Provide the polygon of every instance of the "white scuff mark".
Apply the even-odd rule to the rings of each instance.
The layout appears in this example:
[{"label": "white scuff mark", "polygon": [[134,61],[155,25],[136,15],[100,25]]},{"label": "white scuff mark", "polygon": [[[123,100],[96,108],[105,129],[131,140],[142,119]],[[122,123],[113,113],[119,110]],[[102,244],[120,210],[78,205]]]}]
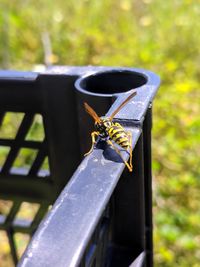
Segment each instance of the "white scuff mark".
[{"label": "white scuff mark", "polygon": [[85,170],[86,166],[87,165],[82,164],[78,167],[78,171],[81,172],[84,170]]},{"label": "white scuff mark", "polygon": [[88,165],[89,157],[86,157],[79,166],[77,170],[79,172],[81,172],[86,169],[87,165]]},{"label": "white scuff mark", "polygon": [[33,253],[32,252],[28,252],[27,255],[26,260],[25,258],[25,262],[27,259],[32,257],[33,255]]},{"label": "white scuff mark", "polygon": [[131,100],[131,102],[127,104],[134,104],[138,102],[135,100]]},{"label": "white scuff mark", "polygon": [[106,162],[104,158],[101,158],[101,163],[104,167],[106,164]]},{"label": "white scuff mark", "polygon": [[66,195],[66,197],[67,199],[72,200],[76,200],[77,198],[77,194],[70,194],[72,193]]},{"label": "white scuff mark", "polygon": [[91,170],[91,174],[94,178],[95,176],[96,178],[97,174],[96,168],[92,168]]},{"label": "white scuff mark", "polygon": [[144,102],[142,101],[137,101],[136,104],[142,106],[144,106]]}]

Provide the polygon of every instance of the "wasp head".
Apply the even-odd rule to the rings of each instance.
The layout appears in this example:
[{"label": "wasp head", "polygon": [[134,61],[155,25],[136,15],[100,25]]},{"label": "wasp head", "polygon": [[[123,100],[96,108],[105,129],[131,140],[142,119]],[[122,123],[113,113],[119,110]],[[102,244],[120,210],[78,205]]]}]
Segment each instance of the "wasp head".
[{"label": "wasp head", "polygon": [[108,135],[108,131],[107,133],[108,128],[110,128],[112,124],[109,118],[105,118],[103,116],[100,120],[100,122],[95,122],[95,127],[96,131],[98,131],[99,132],[101,137],[104,138],[106,138]]},{"label": "wasp head", "polygon": [[104,132],[105,130],[105,126],[102,119],[101,118],[99,122],[96,121],[94,127],[95,125],[95,130],[99,132],[100,133]]}]

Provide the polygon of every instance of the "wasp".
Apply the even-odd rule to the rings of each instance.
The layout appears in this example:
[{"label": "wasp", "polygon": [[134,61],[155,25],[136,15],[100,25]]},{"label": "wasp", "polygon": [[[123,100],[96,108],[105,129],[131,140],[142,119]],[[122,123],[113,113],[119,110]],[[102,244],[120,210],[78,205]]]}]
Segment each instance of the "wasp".
[{"label": "wasp", "polygon": [[[111,115],[110,117],[99,117],[95,111],[85,102],[84,104],[86,112],[93,118],[95,122],[94,126],[95,130],[91,134],[92,141],[92,145],[90,149],[84,156],[90,154],[93,150],[96,143],[96,137],[98,137],[102,140],[106,141],[108,145],[110,145],[122,159],[125,164],[131,173],[132,171],[132,135],[130,131],[125,131],[125,130],[118,122],[114,122],[113,119],[114,117],[128,102],[133,97],[137,94],[135,90],[120,104],[120,105]],[[125,150],[129,153],[130,158],[129,162],[124,160],[119,149],[117,148],[115,144],[116,144]]]}]

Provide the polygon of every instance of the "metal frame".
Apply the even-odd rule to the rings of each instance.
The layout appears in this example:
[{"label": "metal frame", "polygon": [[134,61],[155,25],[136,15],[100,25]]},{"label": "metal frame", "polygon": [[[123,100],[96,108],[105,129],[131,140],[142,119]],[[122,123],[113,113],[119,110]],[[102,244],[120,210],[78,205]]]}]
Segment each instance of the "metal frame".
[{"label": "metal frame", "polygon": [[[108,267],[127,266],[152,266],[152,213],[151,170],[151,105],[159,84],[159,78],[149,71],[129,68],[79,67],[55,67],[42,74],[15,72],[0,72],[0,105],[2,114],[8,110],[17,111],[21,110],[26,113],[41,113],[44,119],[46,150],[50,163],[50,176],[41,182],[29,173],[29,181],[24,176],[15,182],[11,174],[0,173],[0,197],[21,201],[35,201],[41,203],[45,203],[46,207],[57,199],[52,208],[44,219],[35,233],[27,249],[17,266],[29,266],[65,266],[69,267],[80,266],[104,266]],[[92,122],[85,115],[83,108],[83,101],[91,102],[99,114],[104,114],[113,103],[107,114],[108,116],[124,98],[126,93],[119,94],[115,93],[101,94],[87,91],[87,86],[80,91],[82,82],[88,79],[105,78],[104,74],[111,73],[114,87],[120,86],[120,78],[115,79],[117,74],[127,73],[146,78],[145,84],[137,86],[137,96],[120,111],[116,119],[133,134],[133,173],[129,173],[111,148],[105,147],[103,143],[99,143],[97,148],[77,166],[90,142],[89,133],[92,128]],[[10,212],[10,224],[2,223],[1,227],[9,234],[14,231],[13,220],[16,214],[17,204],[14,212]],[[131,81],[125,80],[125,91],[130,89]],[[32,234],[36,228],[36,223],[33,229],[28,228],[27,232]],[[22,139],[19,143],[15,140],[19,147],[22,143]],[[103,84],[109,81],[107,77]],[[129,156],[124,152],[124,158]],[[38,218],[42,219],[44,212]],[[75,80],[77,90],[74,88]],[[59,194],[64,186],[63,192]]]}]

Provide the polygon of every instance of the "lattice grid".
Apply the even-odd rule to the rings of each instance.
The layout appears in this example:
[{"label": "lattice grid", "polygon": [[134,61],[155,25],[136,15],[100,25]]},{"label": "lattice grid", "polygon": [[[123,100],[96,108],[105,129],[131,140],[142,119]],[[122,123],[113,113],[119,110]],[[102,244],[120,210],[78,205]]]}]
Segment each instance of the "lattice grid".
[{"label": "lattice grid", "polygon": [[[49,167],[47,145],[44,130],[42,117],[40,114],[30,113],[6,112],[2,112],[0,120],[0,180],[2,177],[7,178],[14,177],[14,179],[23,176],[27,179],[31,177],[35,179],[46,179],[50,180],[50,171]],[[26,201],[26,200],[22,193],[21,199],[18,198],[9,200],[5,200],[5,196],[0,196],[0,245],[2,248],[1,257],[8,257],[8,254],[11,254],[15,265],[22,254],[35,230],[43,217],[48,210],[49,206],[49,202],[31,203]],[[12,265],[11,261],[8,265]]]}]

